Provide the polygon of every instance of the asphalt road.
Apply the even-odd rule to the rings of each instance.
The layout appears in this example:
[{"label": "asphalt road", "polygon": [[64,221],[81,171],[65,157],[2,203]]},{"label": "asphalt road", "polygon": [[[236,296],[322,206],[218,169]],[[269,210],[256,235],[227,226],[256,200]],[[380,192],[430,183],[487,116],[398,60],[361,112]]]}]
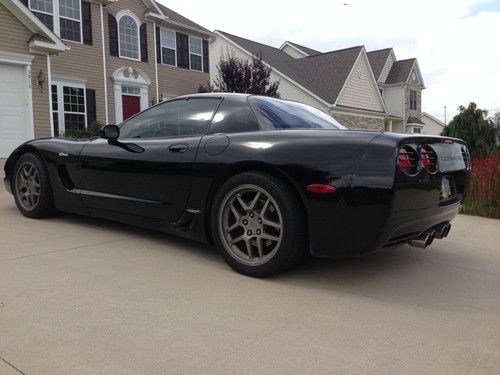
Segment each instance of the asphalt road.
[{"label": "asphalt road", "polygon": [[363,373],[408,374],[498,374],[500,367],[500,221],[460,215],[454,222],[450,236],[423,250],[405,246],[367,257],[342,261],[312,260],[302,267],[279,277],[263,280],[253,279],[233,273],[209,246],[120,224],[67,215],[45,220],[31,220],[19,215],[11,196],[1,186],[0,194],[0,374],[247,374],[359,374]]}]

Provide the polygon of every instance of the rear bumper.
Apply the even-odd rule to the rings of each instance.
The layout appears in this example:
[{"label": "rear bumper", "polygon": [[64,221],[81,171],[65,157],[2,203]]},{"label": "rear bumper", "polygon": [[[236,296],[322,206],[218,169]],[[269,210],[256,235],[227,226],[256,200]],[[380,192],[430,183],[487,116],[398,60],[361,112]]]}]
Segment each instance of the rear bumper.
[{"label": "rear bumper", "polygon": [[312,255],[319,257],[332,258],[348,257],[362,255],[378,251],[386,247],[404,244],[417,237],[423,232],[439,224],[451,221],[458,213],[460,209],[460,200],[456,199],[446,205],[415,209],[395,211],[383,213],[381,207],[378,215],[374,215],[368,220],[359,220],[357,225],[347,218],[348,226],[338,222],[342,220],[342,216],[336,214],[334,219],[317,223],[311,231],[310,251]]}]

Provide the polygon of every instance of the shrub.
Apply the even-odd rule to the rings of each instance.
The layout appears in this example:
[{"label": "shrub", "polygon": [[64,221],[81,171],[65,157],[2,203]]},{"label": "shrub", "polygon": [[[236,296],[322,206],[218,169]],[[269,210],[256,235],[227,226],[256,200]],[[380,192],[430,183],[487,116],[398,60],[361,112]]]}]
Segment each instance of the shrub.
[{"label": "shrub", "polygon": [[90,125],[86,128],[82,129],[68,129],[63,132],[61,132],[60,136],[66,138],[88,138],[97,137],[99,131],[102,126],[102,125],[99,121],[95,121]]},{"label": "shrub", "polygon": [[466,191],[464,204],[462,209],[463,213],[495,218],[500,218],[500,155],[493,154],[484,158],[477,158],[473,159],[470,179]]}]

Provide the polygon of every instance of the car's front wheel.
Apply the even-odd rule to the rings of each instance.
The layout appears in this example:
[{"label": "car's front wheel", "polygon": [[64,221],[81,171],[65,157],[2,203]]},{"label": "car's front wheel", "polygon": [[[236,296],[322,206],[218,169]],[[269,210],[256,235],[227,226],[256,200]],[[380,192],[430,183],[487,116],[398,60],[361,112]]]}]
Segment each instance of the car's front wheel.
[{"label": "car's front wheel", "polygon": [[19,158],[14,168],[13,191],[16,204],[19,210],[24,216],[32,218],[39,218],[51,216],[55,213],[52,190],[48,173],[44,164],[40,157],[32,153],[26,153]]},{"label": "car's front wheel", "polygon": [[263,277],[279,273],[298,263],[307,252],[306,243],[306,224],[305,219],[296,197],[289,188],[282,180],[265,173],[255,172],[245,172],[237,175],[228,180],[218,191],[212,211],[212,233],[215,244],[228,264],[237,271],[250,276]]}]

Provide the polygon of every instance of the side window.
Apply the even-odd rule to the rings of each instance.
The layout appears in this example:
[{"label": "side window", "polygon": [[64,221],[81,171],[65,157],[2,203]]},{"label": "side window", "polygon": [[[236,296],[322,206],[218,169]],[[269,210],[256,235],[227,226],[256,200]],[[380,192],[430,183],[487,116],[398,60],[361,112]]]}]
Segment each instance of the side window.
[{"label": "side window", "polygon": [[207,127],[220,100],[219,98],[190,98],[170,101],[153,107],[123,123],[120,132],[120,138],[148,138],[163,137],[192,136],[201,135],[205,133]]},{"label": "side window", "polygon": [[240,100],[236,101],[226,98],[225,98],[221,104],[210,126],[209,132],[210,134],[219,133],[233,133],[259,130],[259,125],[256,118],[247,101],[246,100],[242,101]]}]

